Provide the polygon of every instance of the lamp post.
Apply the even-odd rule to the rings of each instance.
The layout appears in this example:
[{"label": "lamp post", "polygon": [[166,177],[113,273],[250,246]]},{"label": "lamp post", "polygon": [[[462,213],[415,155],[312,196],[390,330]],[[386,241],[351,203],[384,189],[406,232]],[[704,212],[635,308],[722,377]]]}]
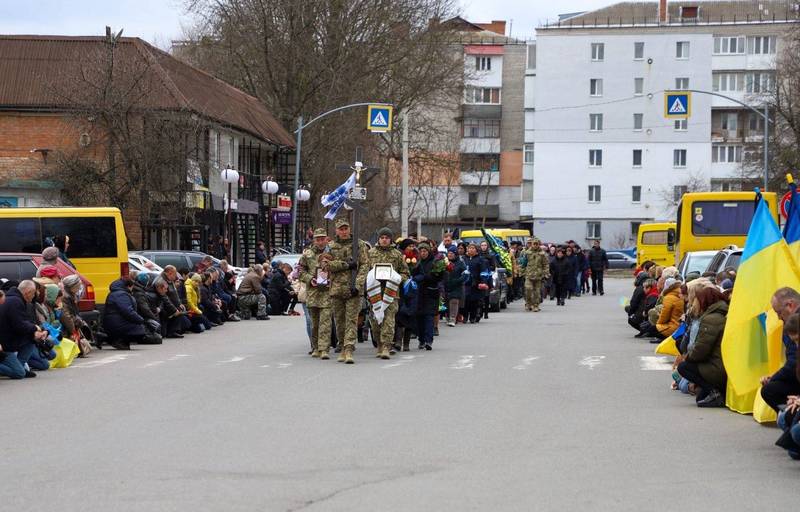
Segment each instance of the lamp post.
[{"label": "lamp post", "polygon": [[[223,182],[228,184],[227,205],[227,218],[224,238],[228,240],[231,247],[231,249],[233,245],[231,241],[232,225],[232,214],[231,210],[232,196],[232,183],[238,183],[239,179],[239,174],[236,170],[229,168],[221,170],[220,177]],[[228,256],[233,260],[233,254]]]},{"label": "lamp post", "polygon": [[[262,182],[261,188],[264,194],[271,195],[278,193],[279,189],[279,185],[275,182],[271,176],[269,176],[266,181]],[[271,245],[272,241],[270,226],[271,220],[271,206],[267,206],[267,223],[266,221],[267,229],[267,250],[270,254],[272,249]]]},{"label": "lamp post", "polygon": [[292,250],[300,252],[300,247],[295,244],[296,228],[296,224],[297,220],[294,216],[297,215],[298,210],[297,206],[299,202],[304,202],[309,201],[311,196],[310,191],[306,187],[308,186],[306,185],[299,187],[295,192],[294,212],[292,220],[293,229],[293,233]]}]

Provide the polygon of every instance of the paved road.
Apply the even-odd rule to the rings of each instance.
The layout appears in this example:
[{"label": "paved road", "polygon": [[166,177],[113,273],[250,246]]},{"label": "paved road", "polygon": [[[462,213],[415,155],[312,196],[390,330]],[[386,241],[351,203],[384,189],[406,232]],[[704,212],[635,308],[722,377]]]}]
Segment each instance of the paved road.
[{"label": "paved road", "polygon": [[668,364],[652,356],[651,345],[633,339],[621,313],[620,298],[628,293],[628,281],[613,280],[605,297],[581,297],[560,308],[548,302],[541,314],[525,313],[519,303],[474,327],[443,328],[432,352],[413,351],[387,362],[373,358],[372,346],[358,349],[354,367],[307,358],[302,318],[277,318],[268,323],[240,322],[209,333],[129,352],[104,351],[67,369],[48,372],[25,382],[0,381],[3,441],[0,475],[3,510],[80,511],[336,511],[709,510],[774,510],[793,502],[798,466],[772,445],[777,431],[723,410],[698,410],[689,398],[669,390]]}]

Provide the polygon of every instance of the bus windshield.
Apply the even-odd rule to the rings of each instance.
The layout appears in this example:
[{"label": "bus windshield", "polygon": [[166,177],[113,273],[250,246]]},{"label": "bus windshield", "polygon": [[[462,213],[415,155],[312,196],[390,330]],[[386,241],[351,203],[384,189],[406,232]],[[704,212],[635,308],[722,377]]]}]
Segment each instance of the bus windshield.
[{"label": "bus windshield", "polygon": [[698,236],[747,235],[754,211],[754,201],[698,201],[693,203],[692,234]]}]

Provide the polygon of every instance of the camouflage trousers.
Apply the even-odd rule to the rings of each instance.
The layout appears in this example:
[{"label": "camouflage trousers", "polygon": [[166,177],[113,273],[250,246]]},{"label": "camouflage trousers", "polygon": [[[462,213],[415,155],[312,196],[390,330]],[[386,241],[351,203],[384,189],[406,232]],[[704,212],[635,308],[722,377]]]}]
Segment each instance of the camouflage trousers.
[{"label": "camouflage trousers", "polygon": [[317,307],[308,307],[309,315],[311,319],[312,329],[311,339],[312,341],[312,350],[328,351],[330,349],[332,324],[331,309],[327,307],[323,308]]},{"label": "camouflage trousers", "polygon": [[395,333],[395,319],[398,308],[397,302],[395,301],[386,309],[384,318],[382,323],[380,325],[370,313],[370,328],[371,326],[373,341],[374,339],[380,349],[382,345],[389,346],[393,345]]},{"label": "camouflage trousers", "polygon": [[238,306],[240,313],[241,319],[250,319],[252,312],[252,306],[257,305],[257,316],[260,317],[267,316],[266,303],[266,297],[261,293],[256,294],[242,295],[238,297]]},{"label": "camouflage trousers", "polygon": [[531,308],[538,307],[541,302],[541,295],[542,279],[532,279],[526,278],[524,287],[525,293],[525,303],[527,308]]},{"label": "camouflage trousers", "polygon": [[358,318],[361,308],[361,296],[347,298],[331,297],[331,305],[336,327],[337,341],[341,343],[343,348],[349,347],[354,349],[357,339],[357,332]]}]

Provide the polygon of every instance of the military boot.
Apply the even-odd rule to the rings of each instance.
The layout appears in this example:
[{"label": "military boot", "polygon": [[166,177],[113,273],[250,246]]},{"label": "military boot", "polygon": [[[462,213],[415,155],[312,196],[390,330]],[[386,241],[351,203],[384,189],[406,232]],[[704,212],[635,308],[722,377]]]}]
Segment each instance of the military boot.
[{"label": "military boot", "polygon": [[319,358],[322,360],[329,360],[330,358],[327,348],[319,351]]},{"label": "military boot", "polygon": [[346,364],[353,364],[354,360],[352,356],[353,348],[348,346],[343,349],[344,360]]},{"label": "military boot", "polygon": [[539,306],[537,305],[538,306],[534,306],[533,309],[534,312],[540,312],[541,310]]},{"label": "military boot", "polygon": [[379,358],[386,360],[390,359],[390,353],[389,349],[390,345],[388,344],[382,344],[381,350],[379,354]]},{"label": "military boot", "polygon": [[316,349],[314,349],[311,354],[311,357],[314,358],[319,358],[320,356],[320,351]]},{"label": "military boot", "polygon": [[337,362],[345,362],[346,357],[346,353],[343,349],[339,354],[337,360]]}]

